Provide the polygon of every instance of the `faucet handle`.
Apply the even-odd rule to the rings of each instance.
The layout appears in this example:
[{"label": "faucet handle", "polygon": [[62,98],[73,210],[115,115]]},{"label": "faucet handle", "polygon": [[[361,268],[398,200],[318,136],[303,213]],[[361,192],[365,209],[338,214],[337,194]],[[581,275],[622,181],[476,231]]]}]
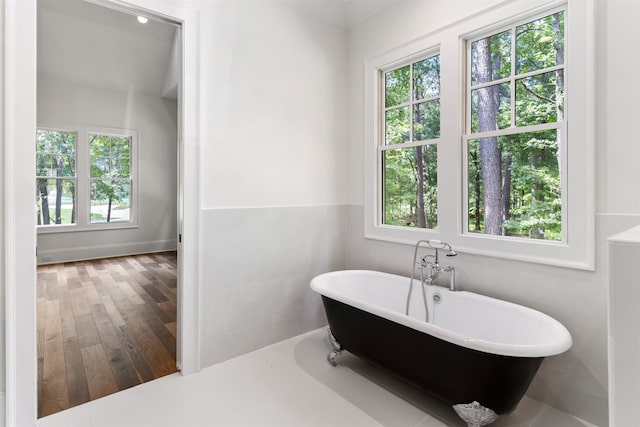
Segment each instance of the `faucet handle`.
[{"label": "faucet handle", "polygon": [[[434,264],[436,259],[437,258],[433,255],[424,255],[418,264],[421,268],[425,268],[429,266],[429,264]],[[429,259],[433,260],[430,263]]]}]

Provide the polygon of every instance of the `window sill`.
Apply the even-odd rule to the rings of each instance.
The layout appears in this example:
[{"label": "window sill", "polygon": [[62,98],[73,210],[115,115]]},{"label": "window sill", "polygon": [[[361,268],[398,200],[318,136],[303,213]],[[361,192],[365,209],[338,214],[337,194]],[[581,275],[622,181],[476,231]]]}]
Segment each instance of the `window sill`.
[{"label": "window sill", "polygon": [[437,239],[449,243],[457,253],[539,264],[550,266],[589,271],[595,271],[593,253],[587,250],[576,253],[575,249],[562,242],[500,237],[496,236],[440,233],[436,230],[412,229],[405,229],[401,227],[380,226],[378,227],[368,227],[364,234],[365,239],[414,246],[418,240],[429,239]]}]

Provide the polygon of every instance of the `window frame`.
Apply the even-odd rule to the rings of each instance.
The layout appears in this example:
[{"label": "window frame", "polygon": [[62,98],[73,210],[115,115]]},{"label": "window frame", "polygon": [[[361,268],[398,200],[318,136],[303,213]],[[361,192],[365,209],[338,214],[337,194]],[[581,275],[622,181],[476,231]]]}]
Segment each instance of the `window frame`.
[{"label": "window frame", "polygon": [[[565,11],[565,19],[567,8],[563,6],[558,6],[554,8],[547,8],[535,14],[530,14],[520,19],[511,21],[501,27],[494,27],[490,31],[482,32],[464,40],[465,47],[464,74],[464,120],[462,136],[463,173],[462,182],[463,217],[462,228],[462,234],[489,237],[481,233],[469,232],[469,206],[468,145],[470,141],[488,137],[502,137],[551,130],[555,130],[561,134],[561,141],[566,141],[560,146],[561,164],[561,170],[567,171],[567,116],[560,121],[548,122],[541,124],[522,126],[516,125],[517,113],[516,109],[517,93],[516,86],[518,80],[561,70],[566,75],[566,59],[563,64],[519,74],[515,71],[516,43],[516,37],[517,27],[561,11]],[[471,62],[472,52],[472,44],[477,41],[507,31],[513,31],[511,39],[511,70],[509,76],[493,80],[494,81],[473,85],[472,80]],[[491,131],[472,131],[472,91],[482,88],[505,83],[509,83],[510,93],[510,112],[511,126]],[[560,177],[562,191],[561,196],[562,209],[561,214],[561,237],[560,241],[546,240],[539,240],[549,243],[557,243],[561,244],[567,241],[568,218],[567,213],[568,200],[567,193],[568,186],[567,173],[563,173]],[[494,236],[501,239],[527,240],[526,241],[537,240],[514,236]],[[566,35],[563,49],[567,50]],[[565,88],[565,101],[568,91]],[[565,79],[565,86],[569,85]],[[567,26],[565,21],[565,34]]]},{"label": "window frame", "polygon": [[[38,190],[37,180],[41,179],[52,180],[73,180],[76,191],[74,193],[74,203],[77,210],[78,199],[77,195],[78,179],[78,132],[74,130],[50,127],[38,127],[36,132],[43,131],[65,133],[71,134],[71,133],[75,134],[74,153],[74,167],[75,173],[73,177],[59,177],[38,175],[36,166],[36,174],[35,178],[36,182],[36,204],[37,206]],[[76,213],[76,221],[72,224],[37,224],[37,228],[63,228],[66,226],[75,226],[77,223],[77,211]],[[35,154],[37,163],[39,153],[36,146]]]},{"label": "window frame", "polygon": [[[378,205],[380,222],[384,227],[399,228],[405,228],[400,226],[385,224],[384,181],[385,180],[383,154],[387,151],[432,146],[436,146],[436,159],[439,145],[441,139],[440,135],[434,138],[419,140],[414,138],[414,107],[422,103],[430,102],[437,100],[441,106],[441,87],[438,95],[413,100],[414,78],[414,64],[440,55],[439,49],[436,47],[430,49],[424,50],[402,62],[385,67],[379,69],[380,93],[382,97],[380,113],[379,119],[382,127],[377,147],[378,167],[380,176],[379,187],[379,191],[380,197]],[[386,105],[386,73],[405,67],[410,66],[410,76],[409,80],[410,86],[409,96],[409,101],[388,107]],[[405,142],[386,144],[386,112],[400,108],[409,108],[409,140]],[[425,228],[428,230],[437,230],[437,222],[435,228]]]},{"label": "window frame", "polygon": [[[364,66],[364,238],[413,245],[417,240],[435,238],[451,243],[458,252],[586,270],[595,269],[595,132],[594,23],[594,0],[541,0],[534,2],[521,0],[492,7],[486,11],[450,25],[366,60]],[[474,38],[498,32],[505,27],[560,9],[565,9],[565,119],[562,125],[566,127],[567,143],[562,145],[566,187],[563,192],[564,240],[550,241],[497,236],[465,232],[468,225],[466,206],[467,166],[465,135],[466,131],[466,61],[467,43]],[[439,49],[441,72],[441,132],[438,150],[438,229],[432,230],[383,225],[380,211],[382,176],[377,153],[381,132],[385,130],[379,116],[381,101],[379,71],[405,62],[434,47]]]},{"label": "window frame", "polygon": [[[52,130],[72,132],[76,132],[76,224],[47,225],[37,225],[37,233],[42,234],[95,231],[138,228],[138,202],[139,198],[138,183],[138,146],[139,138],[137,130],[105,127],[101,126],[69,125],[53,125],[42,123],[37,125],[37,130]],[[131,142],[130,157],[130,175],[131,179],[130,212],[129,221],[121,221],[106,223],[91,223],[90,215],[91,207],[90,190],[91,186],[89,140],[89,134],[95,134],[130,138]]]},{"label": "window frame", "polygon": [[[131,223],[131,216],[132,212],[131,208],[132,202],[131,197],[133,182],[132,176],[133,172],[132,164],[133,162],[133,136],[129,135],[109,133],[105,132],[89,132],[87,141],[89,174],[89,193],[91,193],[94,183],[98,181],[104,181],[110,179],[114,181],[128,181],[130,194],[130,213],[129,220],[125,221],[103,222],[92,222],[91,217],[91,211],[89,214],[88,223],[92,226],[103,224],[126,224]],[[93,135],[127,139],[129,142],[129,175],[125,178],[121,177],[99,178],[91,176],[91,168],[92,164],[91,151],[91,138]],[[110,149],[109,156],[109,161],[114,160]],[[89,197],[89,205],[91,210],[91,194]]]}]

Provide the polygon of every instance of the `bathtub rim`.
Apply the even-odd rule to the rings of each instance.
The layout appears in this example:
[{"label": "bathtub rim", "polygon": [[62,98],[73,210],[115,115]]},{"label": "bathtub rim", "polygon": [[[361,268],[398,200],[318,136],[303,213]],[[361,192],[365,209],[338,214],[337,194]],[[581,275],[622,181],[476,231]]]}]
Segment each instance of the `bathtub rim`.
[{"label": "bathtub rim", "polygon": [[[572,345],[572,338],[565,326],[551,316],[529,307],[503,300],[468,291],[454,291],[458,293],[463,293],[476,298],[489,300],[510,306],[539,318],[556,330],[557,339],[543,343],[533,344],[509,344],[468,337],[456,332],[451,331],[437,325],[417,319],[381,306],[354,299],[322,286],[322,282],[333,276],[364,274],[373,274],[377,276],[388,276],[397,279],[406,279],[408,284],[409,278],[404,276],[372,270],[337,270],[315,276],[310,283],[310,287],[319,294],[352,306],[446,341],[467,348],[487,353],[505,356],[538,358],[536,357],[547,357],[560,354],[568,350]],[[452,292],[443,287],[440,291]]]}]

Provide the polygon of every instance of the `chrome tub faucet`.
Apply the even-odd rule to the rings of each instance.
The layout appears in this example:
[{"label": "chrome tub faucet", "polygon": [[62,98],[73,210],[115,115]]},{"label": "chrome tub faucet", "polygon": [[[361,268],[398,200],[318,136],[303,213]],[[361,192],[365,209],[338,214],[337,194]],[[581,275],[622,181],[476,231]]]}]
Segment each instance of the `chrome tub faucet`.
[{"label": "chrome tub faucet", "polygon": [[421,276],[424,283],[431,284],[441,273],[445,273],[449,275],[449,288],[452,292],[456,290],[455,281],[455,267],[441,265],[439,259],[439,249],[447,251],[446,256],[451,257],[456,256],[457,254],[448,243],[433,239],[424,241],[430,248],[434,249],[436,255],[426,255],[422,257],[420,262]]}]

